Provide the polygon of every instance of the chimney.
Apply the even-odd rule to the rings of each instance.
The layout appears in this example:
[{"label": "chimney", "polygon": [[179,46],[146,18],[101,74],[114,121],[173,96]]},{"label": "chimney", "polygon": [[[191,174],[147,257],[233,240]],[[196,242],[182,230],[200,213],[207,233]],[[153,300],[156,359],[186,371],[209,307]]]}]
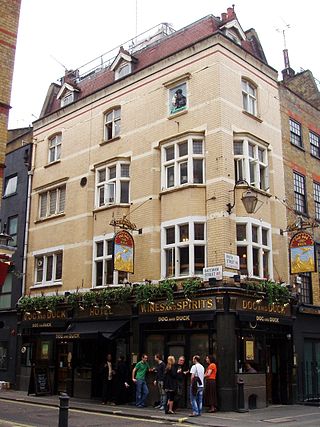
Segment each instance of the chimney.
[{"label": "chimney", "polygon": [[79,76],[79,71],[77,70],[67,70],[66,68],[65,73],[65,75],[63,79],[62,84],[64,83],[68,83],[74,85],[76,82],[76,80]]},{"label": "chimney", "polygon": [[235,17],[234,8],[235,7],[231,7],[227,8],[227,13],[228,19],[231,19]]},{"label": "chimney", "polygon": [[227,13],[221,13],[221,17],[222,21],[226,21],[227,17]]},{"label": "chimney", "polygon": [[284,62],[285,68],[282,72],[283,80],[286,81],[295,75],[295,71],[290,67],[289,56],[288,51],[289,50],[285,49],[283,51],[284,58]]}]

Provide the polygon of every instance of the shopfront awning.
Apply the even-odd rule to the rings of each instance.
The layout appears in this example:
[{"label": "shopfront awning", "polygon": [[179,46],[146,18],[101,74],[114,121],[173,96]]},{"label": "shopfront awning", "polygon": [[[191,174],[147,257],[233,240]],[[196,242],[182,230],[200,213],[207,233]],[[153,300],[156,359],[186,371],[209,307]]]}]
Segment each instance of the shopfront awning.
[{"label": "shopfront awning", "polygon": [[128,320],[108,320],[104,321],[80,322],[72,322],[65,331],[57,332],[41,332],[40,335],[45,336],[55,336],[56,339],[71,339],[69,340],[85,338],[90,339],[98,338],[99,334],[108,339],[113,339],[121,330],[124,326],[128,324]]},{"label": "shopfront awning", "polygon": [[108,320],[106,321],[80,322],[71,323],[66,332],[66,334],[79,334],[83,338],[93,338],[99,334],[102,334],[103,338],[111,339],[129,322],[126,320]]}]

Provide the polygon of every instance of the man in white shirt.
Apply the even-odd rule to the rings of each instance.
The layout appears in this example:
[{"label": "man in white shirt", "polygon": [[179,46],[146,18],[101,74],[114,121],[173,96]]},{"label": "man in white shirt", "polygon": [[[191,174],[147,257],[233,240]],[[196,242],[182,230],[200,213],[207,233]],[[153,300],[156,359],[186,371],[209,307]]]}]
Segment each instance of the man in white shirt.
[{"label": "man in white shirt", "polygon": [[[201,415],[203,399],[204,381],[204,367],[200,363],[200,356],[196,355],[193,358],[193,365],[190,370],[191,375],[190,396],[191,405],[193,413],[189,416],[193,417]],[[197,388],[194,388],[195,391],[193,391],[192,383],[197,380]]]}]

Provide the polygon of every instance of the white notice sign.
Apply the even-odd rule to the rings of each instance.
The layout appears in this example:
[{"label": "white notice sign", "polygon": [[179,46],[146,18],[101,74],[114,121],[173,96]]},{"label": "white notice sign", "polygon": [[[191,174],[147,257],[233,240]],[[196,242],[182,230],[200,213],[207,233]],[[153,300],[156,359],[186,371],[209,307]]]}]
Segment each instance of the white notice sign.
[{"label": "white notice sign", "polygon": [[213,266],[215,267],[211,267],[203,268],[203,276],[204,280],[209,280],[209,278],[214,278],[217,280],[222,280],[222,266]]},{"label": "white notice sign", "polygon": [[240,269],[240,263],[239,256],[237,255],[225,253],[225,267],[228,268],[238,270]]}]

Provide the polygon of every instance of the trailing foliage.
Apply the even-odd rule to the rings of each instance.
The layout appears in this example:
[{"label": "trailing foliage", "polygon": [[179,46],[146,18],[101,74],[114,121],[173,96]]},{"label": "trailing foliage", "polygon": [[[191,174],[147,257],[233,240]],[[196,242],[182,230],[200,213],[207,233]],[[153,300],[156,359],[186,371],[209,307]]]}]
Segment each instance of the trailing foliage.
[{"label": "trailing foliage", "polygon": [[188,299],[192,299],[197,292],[201,287],[202,283],[200,278],[192,278],[188,279],[182,283],[182,287],[184,294],[184,296]]},{"label": "trailing foliage", "polygon": [[289,303],[291,295],[289,290],[288,290],[287,286],[281,284],[270,280],[264,281],[258,282],[260,281],[250,281],[250,280],[240,286],[250,291],[259,292],[265,294],[262,295],[268,304],[281,304],[281,305]]}]

